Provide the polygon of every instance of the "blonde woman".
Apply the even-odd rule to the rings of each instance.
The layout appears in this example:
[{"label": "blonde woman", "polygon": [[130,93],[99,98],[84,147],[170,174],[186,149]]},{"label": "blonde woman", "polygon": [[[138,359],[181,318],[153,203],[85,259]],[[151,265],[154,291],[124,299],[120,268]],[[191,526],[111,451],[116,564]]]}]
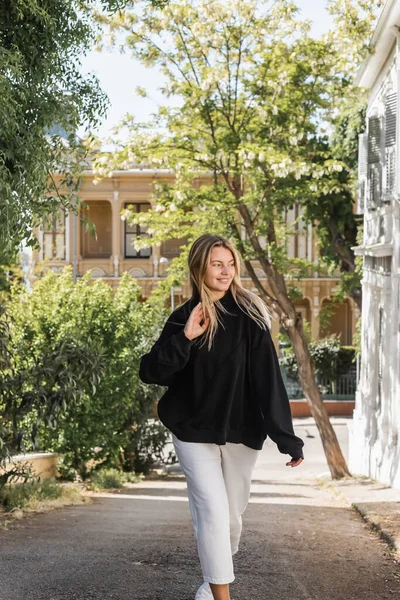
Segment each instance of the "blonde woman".
[{"label": "blonde woman", "polygon": [[276,353],[270,334],[270,318],[265,305],[259,297],[241,286],[238,252],[228,240],[218,235],[206,234],[195,240],[190,250],[188,260],[192,297],[170,315],[158,340],[141,361],[140,376],[143,382],[169,386],[158,405],[159,418],[171,432],[176,453],[187,482],[189,504],[204,581],[196,593],[196,600],[230,600],[229,585],[234,579],[232,556],[238,551],[242,525],[242,516],[249,501],[251,474],[267,435],[276,443],[280,452],[292,458],[285,466],[296,467],[303,461],[303,441],[294,434],[289,402],[281,376]]}]

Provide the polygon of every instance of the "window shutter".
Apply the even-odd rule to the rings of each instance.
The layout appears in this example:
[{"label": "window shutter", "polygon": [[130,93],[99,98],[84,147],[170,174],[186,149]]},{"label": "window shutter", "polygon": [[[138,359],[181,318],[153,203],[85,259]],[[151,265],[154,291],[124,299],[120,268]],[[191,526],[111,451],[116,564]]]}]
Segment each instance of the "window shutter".
[{"label": "window shutter", "polygon": [[367,202],[368,208],[373,209],[380,205],[381,201],[382,185],[381,160],[381,119],[377,116],[373,116],[368,119],[368,183]]},{"label": "window shutter", "polygon": [[396,136],[397,114],[397,93],[387,94],[386,100],[385,111],[385,147],[395,146],[396,142]]},{"label": "window shutter", "polygon": [[379,163],[375,163],[368,166],[368,191],[367,200],[368,208],[373,209],[377,208],[381,203],[381,166]]},{"label": "window shutter", "polygon": [[386,148],[385,165],[385,190],[386,194],[391,195],[395,192],[396,168],[396,156],[395,147],[390,148]]},{"label": "window shutter", "polygon": [[358,206],[357,210],[358,214],[363,214],[366,201],[367,182],[368,170],[368,135],[365,133],[359,135],[358,167]]},{"label": "window shutter", "polygon": [[381,124],[379,116],[374,116],[369,118],[368,133],[368,164],[376,163],[380,162],[381,154]]},{"label": "window shutter", "polygon": [[387,94],[385,106],[385,193],[390,196],[394,193],[395,189],[396,161],[396,144],[397,122],[397,93]]}]

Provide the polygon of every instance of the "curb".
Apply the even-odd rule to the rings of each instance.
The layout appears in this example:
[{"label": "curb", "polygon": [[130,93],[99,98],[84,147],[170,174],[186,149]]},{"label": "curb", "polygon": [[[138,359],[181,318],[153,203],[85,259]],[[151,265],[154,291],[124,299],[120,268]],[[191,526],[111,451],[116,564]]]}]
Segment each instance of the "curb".
[{"label": "curb", "polygon": [[[400,563],[400,528],[399,524],[400,506],[400,502],[397,500],[398,496],[393,488],[381,488],[382,492],[378,489],[374,497],[373,490],[374,486],[380,482],[370,479],[370,493],[366,495],[362,485],[355,478],[354,481],[346,480],[351,487],[346,494],[346,486],[339,485],[334,481],[324,482],[331,492],[342,499],[348,507],[358,514],[369,528],[372,531],[378,534],[381,540],[385,542],[393,553],[394,559]],[[382,494],[385,491],[392,491],[396,496],[395,500],[389,499]],[[391,519],[392,528],[385,525],[385,519]],[[357,496],[363,494],[363,499],[359,500],[354,498],[355,491]],[[376,507],[371,509],[371,503]],[[381,506],[380,510],[377,506]]]},{"label": "curb", "polygon": [[370,528],[372,530],[379,534],[380,538],[388,544],[391,550],[395,552],[397,557],[400,562],[400,539],[394,536],[382,527],[381,524],[368,516],[368,511],[363,510],[361,506],[356,503],[351,503],[350,506],[360,515],[363,520]]}]

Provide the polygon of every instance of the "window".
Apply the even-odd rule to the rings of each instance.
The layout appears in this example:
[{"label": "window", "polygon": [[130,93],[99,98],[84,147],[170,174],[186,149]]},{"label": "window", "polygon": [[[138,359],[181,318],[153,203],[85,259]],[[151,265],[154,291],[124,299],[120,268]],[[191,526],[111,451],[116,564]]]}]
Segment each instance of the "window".
[{"label": "window", "polygon": [[359,135],[358,165],[358,201],[357,214],[364,214],[367,186],[368,168],[368,135],[365,133]]},{"label": "window", "polygon": [[95,235],[90,231],[86,231],[85,225],[81,225],[81,245],[83,258],[92,258],[96,259],[103,258],[110,258],[112,251],[112,231],[111,227],[112,219],[112,211],[110,201],[87,201],[88,207],[82,211],[83,218],[87,219],[93,223],[95,228]]},{"label": "window", "polygon": [[368,119],[368,178],[369,182],[368,205],[369,209],[374,209],[380,205],[381,199],[382,182],[381,163],[381,121],[379,116],[373,116]]},{"label": "window", "polygon": [[381,166],[379,163],[369,164],[368,170],[369,182],[368,207],[371,209],[374,209],[380,205],[381,199]]},{"label": "window", "polygon": [[386,148],[385,177],[385,190],[386,194],[390,196],[394,193],[395,189],[396,173],[396,159],[395,146],[390,148]]},{"label": "window", "polygon": [[386,230],[385,224],[385,220],[384,216],[380,216],[379,219],[379,237],[384,239]]},{"label": "window", "polygon": [[392,257],[390,256],[377,257],[373,256],[364,256],[364,268],[377,273],[388,275],[391,273]]},{"label": "window", "polygon": [[48,218],[43,225],[43,254],[45,259],[50,260],[65,260],[65,212],[61,209],[58,213]]},{"label": "window", "polygon": [[[150,257],[152,251],[151,246],[138,251],[134,248],[133,244],[136,238],[150,238],[150,236],[147,232],[147,227],[143,225],[132,225],[125,221],[124,222],[125,227],[124,238],[124,254],[125,258],[143,258]],[[135,213],[146,212],[150,209],[150,203],[126,203],[125,208],[129,208]]]},{"label": "window", "polygon": [[385,192],[387,196],[389,196],[388,200],[390,201],[390,196],[394,193],[395,189],[396,161],[396,154],[395,149],[396,145],[397,113],[397,93],[387,94],[385,106]]}]

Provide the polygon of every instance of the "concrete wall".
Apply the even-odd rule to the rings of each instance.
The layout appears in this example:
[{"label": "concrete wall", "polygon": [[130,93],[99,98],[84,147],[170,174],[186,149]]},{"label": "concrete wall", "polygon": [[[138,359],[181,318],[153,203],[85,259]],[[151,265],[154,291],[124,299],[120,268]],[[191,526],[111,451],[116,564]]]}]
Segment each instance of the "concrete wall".
[{"label": "concrete wall", "polygon": [[[58,464],[59,455],[55,453],[38,453],[33,454],[18,455],[12,458],[6,471],[10,470],[15,464],[29,463],[31,465],[34,475],[38,476],[43,479],[50,478],[58,476],[57,464]],[[2,472],[0,468],[0,473]]]}]

